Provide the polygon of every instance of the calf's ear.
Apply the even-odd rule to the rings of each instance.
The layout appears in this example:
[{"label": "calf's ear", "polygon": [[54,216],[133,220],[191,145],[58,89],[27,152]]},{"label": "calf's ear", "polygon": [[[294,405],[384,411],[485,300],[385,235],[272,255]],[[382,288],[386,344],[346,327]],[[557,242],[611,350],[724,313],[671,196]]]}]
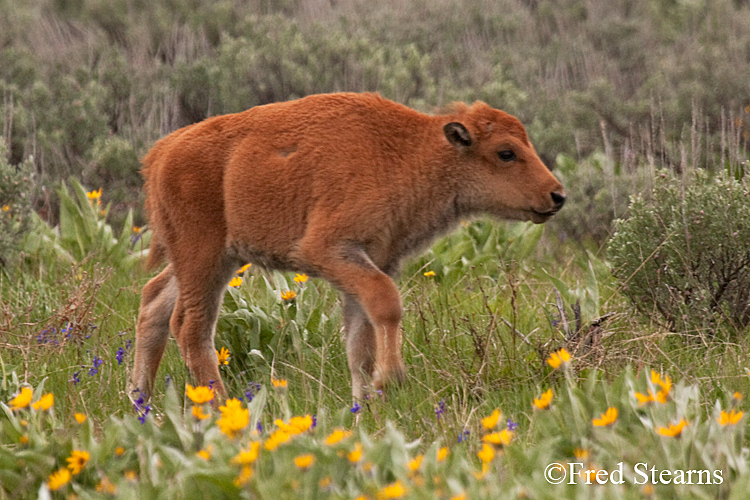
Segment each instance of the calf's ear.
[{"label": "calf's ear", "polygon": [[471,135],[464,125],[458,122],[450,122],[444,126],[443,130],[448,141],[456,147],[470,147],[473,141]]}]

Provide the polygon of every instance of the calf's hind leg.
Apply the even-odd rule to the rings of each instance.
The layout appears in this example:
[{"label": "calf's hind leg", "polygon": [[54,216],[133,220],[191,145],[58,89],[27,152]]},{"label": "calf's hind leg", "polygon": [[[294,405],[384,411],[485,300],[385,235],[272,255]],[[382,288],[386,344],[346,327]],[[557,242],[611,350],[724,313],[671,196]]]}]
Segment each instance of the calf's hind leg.
[{"label": "calf's hind leg", "polygon": [[226,397],[227,393],[220,376],[214,340],[219,310],[227,284],[238,267],[237,263],[232,259],[222,257],[207,265],[194,262],[187,271],[179,273],[179,302],[171,321],[172,332],[177,340],[184,359],[196,383],[205,386],[212,386],[219,395]]},{"label": "calf's hind leg", "polygon": [[156,374],[167,343],[170,329],[170,321],[178,296],[178,287],[171,263],[164,270],[145,285],[142,293],[138,319],[136,327],[135,350],[135,357],[131,385],[131,391],[139,391],[141,395],[147,398],[151,395]]},{"label": "calf's hind leg", "polygon": [[347,294],[344,299],[343,313],[344,319],[344,329],[346,336],[346,346],[348,362],[351,374],[353,398],[360,399],[364,398],[366,385],[370,383],[373,374],[375,363],[376,343],[374,329],[361,305],[357,302],[356,298]]}]

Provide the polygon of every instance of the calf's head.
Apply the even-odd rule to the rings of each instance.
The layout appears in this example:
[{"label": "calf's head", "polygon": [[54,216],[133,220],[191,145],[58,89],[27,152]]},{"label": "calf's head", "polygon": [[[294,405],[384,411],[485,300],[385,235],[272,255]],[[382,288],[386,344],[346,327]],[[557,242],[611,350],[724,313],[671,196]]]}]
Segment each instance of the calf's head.
[{"label": "calf's head", "polygon": [[494,109],[479,101],[470,107],[459,110],[443,128],[445,137],[453,148],[455,165],[461,173],[462,184],[458,199],[469,211],[488,213],[505,219],[530,220],[537,224],[545,222],[562,208],[566,198],[562,185],[541,161],[529,140],[524,128],[518,119],[504,112]]}]

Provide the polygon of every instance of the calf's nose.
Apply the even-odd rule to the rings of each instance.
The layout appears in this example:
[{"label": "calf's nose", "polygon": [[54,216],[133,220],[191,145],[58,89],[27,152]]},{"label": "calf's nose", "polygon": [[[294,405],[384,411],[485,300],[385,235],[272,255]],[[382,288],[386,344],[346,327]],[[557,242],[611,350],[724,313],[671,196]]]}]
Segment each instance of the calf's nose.
[{"label": "calf's nose", "polygon": [[560,192],[551,192],[551,197],[554,204],[554,210],[560,210],[564,204],[566,200],[566,196],[564,193]]}]

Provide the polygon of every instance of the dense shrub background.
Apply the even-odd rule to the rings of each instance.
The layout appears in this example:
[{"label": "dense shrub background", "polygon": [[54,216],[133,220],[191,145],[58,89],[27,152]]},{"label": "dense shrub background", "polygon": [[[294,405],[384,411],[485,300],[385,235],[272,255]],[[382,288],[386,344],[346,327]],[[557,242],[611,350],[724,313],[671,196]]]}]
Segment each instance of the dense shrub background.
[{"label": "dense shrub background", "polygon": [[624,281],[622,292],[631,299],[638,309],[674,331],[696,331],[715,334],[720,322],[739,330],[750,324],[750,188],[745,181],[723,173],[712,178],[701,172],[695,182],[666,177],[657,181],[651,201],[635,196],[630,209],[630,218],[618,222],[617,231],[609,244],[609,253],[616,275]]},{"label": "dense shrub background", "polygon": [[[428,112],[453,100],[482,100],[516,114],[526,123],[538,151],[551,167],[560,152],[579,162],[598,150],[605,158],[605,183],[635,186],[629,179],[644,164],[680,169],[684,159],[692,166],[717,167],[725,161],[739,163],[750,132],[750,4],[738,1],[612,0],[432,0],[370,2],[365,0],[283,0],[192,1],[156,0],[0,0],[0,121],[12,166],[33,154],[37,182],[50,194],[49,200],[37,189],[36,208],[51,204],[42,214],[54,223],[57,203],[54,184],[73,175],[92,188],[104,187],[115,220],[122,222],[130,207],[134,209],[136,222],[143,222],[138,159],[157,138],[177,128],[214,115],[317,92],[370,90]],[[600,221],[583,220],[598,240],[609,232],[609,216]],[[563,232],[578,239],[588,228],[564,225]],[[607,201],[615,216],[627,205],[613,198]]]},{"label": "dense shrub background", "polygon": [[15,166],[9,164],[6,157],[7,148],[1,139],[0,141],[0,267],[5,268],[13,264],[21,247],[22,239],[30,225],[31,213],[32,159],[30,158],[22,163]]}]

